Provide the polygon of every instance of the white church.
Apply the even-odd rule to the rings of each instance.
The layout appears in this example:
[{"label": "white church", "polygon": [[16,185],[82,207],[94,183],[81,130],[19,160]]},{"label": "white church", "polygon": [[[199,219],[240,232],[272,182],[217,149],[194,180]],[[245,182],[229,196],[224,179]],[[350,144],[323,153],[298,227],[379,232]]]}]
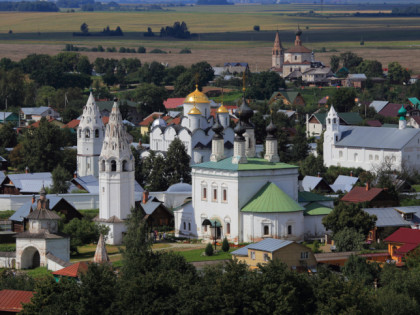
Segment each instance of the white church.
[{"label": "white church", "polygon": [[407,112],[403,106],[398,112],[399,120],[399,128],[374,127],[356,126],[341,126],[339,118],[335,109],[331,107],[326,118],[326,130],[324,134],[323,153],[325,167],[336,166],[360,168],[369,171],[374,171],[384,163],[391,164],[395,170],[400,170],[403,166],[409,169],[420,171],[420,130],[413,128],[407,128],[406,116]]},{"label": "white church", "polygon": [[[211,103],[205,94],[199,91],[197,86],[195,91],[189,94],[186,98],[183,105],[183,116],[179,125],[174,124],[168,126],[166,122],[160,118],[153,121],[150,131],[150,149],[156,152],[166,153],[171,143],[175,138],[179,138],[183,142],[187,149],[187,153],[191,158],[191,164],[201,163],[209,160],[211,153],[211,140],[214,133],[211,128],[215,123],[214,118],[211,114]],[[228,111],[223,104],[217,110],[217,114],[224,131],[224,141],[225,151],[228,157],[232,155],[234,133],[230,125],[230,116]]]},{"label": "white church", "polygon": [[[267,237],[301,241],[308,237],[323,237],[326,232],[321,222],[323,217],[332,210],[324,205],[316,205],[318,211],[308,211],[299,203],[298,182],[298,167],[280,162],[277,149],[276,128],[272,123],[267,127],[266,150],[264,158],[255,158],[255,140],[248,121],[254,113],[244,101],[239,110],[239,121],[234,130],[236,134],[234,141],[234,152],[232,157],[226,157],[223,144],[224,140],[222,132],[223,128],[217,124],[213,125],[212,153],[209,162],[192,165],[192,201],[186,203],[174,210],[176,235],[207,240],[227,238],[230,242],[238,243],[245,242],[256,242]],[[252,135],[248,143],[244,137],[245,131]],[[314,220],[306,220],[313,215],[320,218]]]}]

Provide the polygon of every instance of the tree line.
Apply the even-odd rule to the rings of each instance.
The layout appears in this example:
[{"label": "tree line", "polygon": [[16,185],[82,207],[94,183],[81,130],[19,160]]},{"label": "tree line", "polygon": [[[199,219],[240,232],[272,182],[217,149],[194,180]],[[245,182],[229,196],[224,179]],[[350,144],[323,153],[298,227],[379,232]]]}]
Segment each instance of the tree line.
[{"label": "tree line", "polygon": [[20,1],[16,2],[10,1],[1,1],[0,4],[0,11],[7,11],[36,12],[58,12],[59,10],[58,6],[53,2],[45,1]]}]

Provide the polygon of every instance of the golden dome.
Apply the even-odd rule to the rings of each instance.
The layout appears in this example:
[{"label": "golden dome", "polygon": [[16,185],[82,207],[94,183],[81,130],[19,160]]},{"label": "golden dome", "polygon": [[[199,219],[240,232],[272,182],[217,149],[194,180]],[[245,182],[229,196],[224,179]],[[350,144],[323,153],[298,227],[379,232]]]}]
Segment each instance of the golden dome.
[{"label": "golden dome", "polygon": [[220,114],[225,113],[229,113],[225,106],[222,104],[221,105],[217,110],[217,113]]},{"label": "golden dome", "polygon": [[196,90],[188,95],[185,100],[184,103],[191,103],[189,104],[196,103],[210,103],[210,102],[206,95],[198,90],[198,85],[196,85]]},{"label": "golden dome", "polygon": [[199,109],[194,105],[194,106],[188,113],[188,115],[201,115],[201,113]]}]

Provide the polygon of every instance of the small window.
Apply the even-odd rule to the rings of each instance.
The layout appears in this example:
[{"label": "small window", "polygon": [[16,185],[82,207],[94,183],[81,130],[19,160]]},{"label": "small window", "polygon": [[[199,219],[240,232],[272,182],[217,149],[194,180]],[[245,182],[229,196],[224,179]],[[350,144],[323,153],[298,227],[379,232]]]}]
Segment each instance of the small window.
[{"label": "small window", "polygon": [[371,153],[369,156],[369,161],[372,161],[373,159],[373,155]]},{"label": "small window", "polygon": [[251,251],[251,259],[254,260],[255,260],[255,252],[253,251]]},{"label": "small window", "polygon": [[294,56],[294,60],[297,60],[297,56]]},{"label": "small window", "polygon": [[191,231],[191,223],[188,223],[188,230]]},{"label": "small window", "polygon": [[207,188],[205,187],[203,187],[202,194],[202,198],[203,200],[207,200]]},{"label": "small window", "polygon": [[207,232],[208,230],[207,225],[205,225],[204,228],[204,232]]},{"label": "small window", "polygon": [[343,158],[343,151],[339,151],[339,157],[340,159]]},{"label": "small window", "polygon": [[264,257],[263,255],[264,259],[265,262],[269,261],[269,257],[268,253],[264,253]]},{"label": "small window", "polygon": [[95,138],[99,138],[99,131],[97,128],[95,131]]},{"label": "small window", "polygon": [[230,223],[226,223],[226,234],[230,234]]},{"label": "small window", "polygon": [[83,137],[82,136],[82,132],[83,131],[79,130],[79,138]]},{"label": "small window", "polygon": [[356,152],[354,155],[354,161],[357,162],[358,160],[358,155]]},{"label": "small window", "polygon": [[213,201],[217,201],[217,189],[213,189]]},{"label": "small window", "polygon": [[309,257],[309,253],[307,252],[301,252],[301,259],[308,259]]},{"label": "small window", "polygon": [[117,161],[113,160],[111,162],[111,171],[114,172],[115,172],[117,168],[116,163],[116,162]]},{"label": "small window", "polygon": [[269,226],[268,225],[264,225],[264,233],[265,237],[267,235],[269,235]]},{"label": "small window", "polygon": [[336,124],[336,118],[333,118],[333,124]]},{"label": "small window", "polygon": [[105,190],[105,187],[102,187],[102,191],[104,194]]},{"label": "small window", "polygon": [[379,160],[379,156],[377,155],[375,155],[375,161],[378,161]]},{"label": "small window", "polygon": [[222,192],[223,197],[223,201],[226,202],[227,200],[227,189],[223,189],[223,194]]},{"label": "small window", "polygon": [[331,124],[331,119],[328,118],[328,124]]},{"label": "small window", "polygon": [[85,138],[90,138],[90,131],[88,128],[85,132]]},{"label": "small window", "polygon": [[183,222],[183,229],[186,230],[186,222]]},{"label": "small window", "polygon": [[292,233],[292,226],[290,225],[288,225],[288,235],[291,235]]},{"label": "small window", "polygon": [[122,164],[122,168],[123,172],[129,171],[128,170],[128,165],[127,161],[124,160]]},{"label": "small window", "polygon": [[101,163],[101,171],[105,171],[105,160],[102,160]]}]

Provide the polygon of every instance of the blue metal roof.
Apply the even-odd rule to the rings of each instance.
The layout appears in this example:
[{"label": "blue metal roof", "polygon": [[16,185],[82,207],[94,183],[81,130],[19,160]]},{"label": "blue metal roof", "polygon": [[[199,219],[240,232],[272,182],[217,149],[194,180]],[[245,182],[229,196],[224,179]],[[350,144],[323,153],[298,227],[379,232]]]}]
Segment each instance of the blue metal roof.
[{"label": "blue metal roof", "polygon": [[0,185],[6,177],[5,173],[2,171],[0,171]]},{"label": "blue metal roof", "polygon": [[380,101],[374,100],[376,101],[372,101],[372,103],[370,103],[369,107],[373,107],[376,111],[377,113],[381,111],[389,102],[387,101]]},{"label": "blue metal roof", "polygon": [[304,191],[310,191],[316,189],[317,185],[322,181],[322,178],[321,177],[309,176],[305,176],[302,181],[302,187]]},{"label": "blue metal roof", "polygon": [[[371,215],[376,215],[377,219],[376,224],[377,227],[404,226],[419,225],[420,223],[420,206],[414,206],[412,207],[398,207],[376,208],[363,208],[364,211]],[[404,220],[403,216],[397,211],[402,209],[400,208],[404,209],[405,213],[413,213],[413,220]]]},{"label": "blue metal roof", "polygon": [[21,108],[21,111],[26,115],[40,115],[44,113],[46,111],[50,109],[51,111],[55,111],[53,109],[46,106],[42,106],[40,107],[25,107]]},{"label": "blue metal roof", "polygon": [[341,140],[336,143],[336,147],[351,147],[366,148],[383,149],[400,150],[412,139],[420,134],[420,130],[413,128],[400,129],[392,128],[381,128],[357,126],[340,126],[341,131]]},{"label": "blue metal roof", "polygon": [[30,173],[16,174],[12,174],[6,175],[11,181],[14,185],[17,188],[23,193],[38,193],[41,189],[43,185],[47,187],[52,185],[52,174],[49,172],[45,172],[41,173]]},{"label": "blue metal roof", "polygon": [[247,256],[248,254],[248,249],[254,250],[258,250],[262,251],[271,252],[271,253],[279,249],[287,246],[293,243],[293,241],[279,239],[267,238],[257,243],[251,244],[230,253],[233,255]]},{"label": "blue metal roof", "polygon": [[349,192],[357,182],[358,181],[358,177],[347,176],[343,175],[339,175],[336,179],[334,183],[331,185],[330,186],[334,191],[335,192],[340,191],[345,192]]}]

